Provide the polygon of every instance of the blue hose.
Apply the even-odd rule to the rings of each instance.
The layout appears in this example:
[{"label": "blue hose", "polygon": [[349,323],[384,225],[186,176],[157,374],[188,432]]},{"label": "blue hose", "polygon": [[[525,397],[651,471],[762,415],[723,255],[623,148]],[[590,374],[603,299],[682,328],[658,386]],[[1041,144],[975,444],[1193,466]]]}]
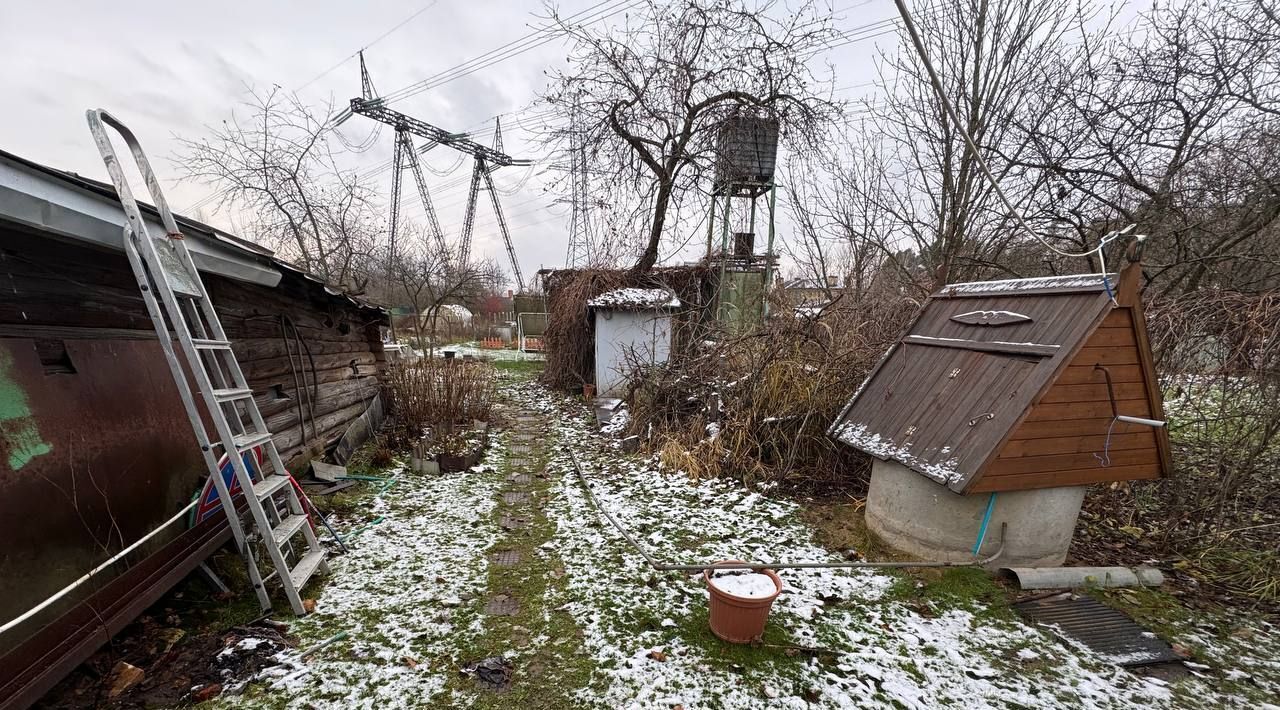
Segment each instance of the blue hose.
[{"label": "blue hose", "polygon": [[993,491],[990,495],[978,534],[978,536],[972,551],[972,555],[978,555],[984,540],[992,514],[997,494]]}]

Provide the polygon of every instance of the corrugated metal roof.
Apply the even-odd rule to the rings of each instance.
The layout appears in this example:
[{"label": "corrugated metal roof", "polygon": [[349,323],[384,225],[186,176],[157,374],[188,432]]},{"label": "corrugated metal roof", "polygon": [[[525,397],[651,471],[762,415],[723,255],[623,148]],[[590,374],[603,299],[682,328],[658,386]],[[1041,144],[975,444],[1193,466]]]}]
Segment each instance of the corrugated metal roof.
[{"label": "corrugated metal roof", "polygon": [[[37,163],[0,149],[0,217],[44,232],[122,250],[122,228],[125,218],[112,185]],[[383,308],[330,286],[321,278],[281,259],[270,249],[188,217],[175,214],[175,218],[185,234],[192,238],[189,244],[193,259],[200,270],[247,282],[274,287],[280,282],[280,270],[287,270],[321,286],[330,295],[344,299],[358,307],[386,312]],[[158,212],[153,206],[140,201],[139,205],[148,220],[157,220],[151,226],[160,231]]]},{"label": "corrugated metal roof", "polygon": [[931,296],[902,339],[888,351],[828,431],[834,438],[879,458],[896,461],[957,492],[965,491],[1003,440],[1110,309],[1109,285],[1100,274],[1065,277],[993,281],[950,285]]}]

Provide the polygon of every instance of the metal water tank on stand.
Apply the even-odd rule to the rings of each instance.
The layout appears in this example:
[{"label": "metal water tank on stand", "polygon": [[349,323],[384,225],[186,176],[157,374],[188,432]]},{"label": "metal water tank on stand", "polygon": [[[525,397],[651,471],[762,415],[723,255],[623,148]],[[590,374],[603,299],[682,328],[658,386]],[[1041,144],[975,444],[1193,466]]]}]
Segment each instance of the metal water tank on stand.
[{"label": "metal water tank on stand", "polygon": [[[710,216],[708,222],[706,257],[709,262],[719,261],[716,319],[728,331],[743,331],[759,325],[767,314],[767,286],[772,280],[776,194],[775,175],[779,134],[779,122],[770,115],[745,112],[728,117],[721,123],[718,132]],[[767,207],[768,231],[766,253],[762,256],[754,254],[757,199],[769,195]],[[748,200],[749,230],[733,233],[730,243],[730,225],[734,199]],[[712,249],[717,227],[721,233],[721,244],[718,254]],[[720,197],[724,197],[722,209],[717,206]]]}]

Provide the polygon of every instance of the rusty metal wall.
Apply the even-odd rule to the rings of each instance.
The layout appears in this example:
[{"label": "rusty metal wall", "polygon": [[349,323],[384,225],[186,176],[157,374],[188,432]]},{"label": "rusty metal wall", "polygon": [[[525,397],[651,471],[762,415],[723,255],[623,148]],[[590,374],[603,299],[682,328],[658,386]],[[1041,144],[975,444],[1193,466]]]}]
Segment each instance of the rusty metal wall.
[{"label": "rusty metal wall", "polygon": [[42,364],[35,338],[0,338],[0,538],[7,543],[0,547],[0,620],[12,618],[74,579],[115,550],[145,534],[187,500],[203,478],[203,464],[157,340],[132,339],[60,339],[72,372]]},{"label": "rusty metal wall", "polygon": [[[0,623],[15,617],[170,517],[202,484],[206,473],[188,421],[124,255],[32,233],[0,221],[0,536]],[[376,390],[381,351],[378,329],[386,317],[326,292],[320,283],[287,269],[278,287],[266,288],[211,276],[206,281],[251,384],[262,392],[260,403],[286,458],[319,452],[361,414]],[[301,382],[309,377],[319,393],[309,440],[305,441],[298,424],[296,383],[282,341],[280,319],[287,314],[310,351]],[[0,639],[0,653],[81,599],[74,595]],[[137,556],[142,558],[183,530],[176,526]],[[285,398],[273,400],[276,383]],[[131,558],[121,568],[140,562]]]}]

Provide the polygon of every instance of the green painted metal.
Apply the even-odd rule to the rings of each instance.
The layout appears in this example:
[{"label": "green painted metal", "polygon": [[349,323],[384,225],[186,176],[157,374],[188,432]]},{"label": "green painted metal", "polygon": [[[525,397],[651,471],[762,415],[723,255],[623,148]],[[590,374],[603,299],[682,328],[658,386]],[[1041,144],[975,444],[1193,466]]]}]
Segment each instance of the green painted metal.
[{"label": "green painted metal", "polygon": [[768,211],[768,234],[766,250],[766,266],[764,284],[763,318],[768,318],[769,313],[768,290],[773,286],[773,251],[775,236],[776,199],[777,187],[775,182],[770,188]]},{"label": "green painted metal", "polygon": [[718,319],[726,330],[732,333],[744,333],[757,327],[763,322],[764,310],[764,293],[765,273],[758,270],[734,270],[725,272],[720,281]]},{"label": "green painted metal", "polygon": [[10,469],[17,472],[35,458],[51,452],[53,447],[41,437],[37,423],[27,403],[26,393],[18,382],[11,377],[12,358],[7,350],[0,349],[0,437],[4,440],[8,453],[7,463]]}]

